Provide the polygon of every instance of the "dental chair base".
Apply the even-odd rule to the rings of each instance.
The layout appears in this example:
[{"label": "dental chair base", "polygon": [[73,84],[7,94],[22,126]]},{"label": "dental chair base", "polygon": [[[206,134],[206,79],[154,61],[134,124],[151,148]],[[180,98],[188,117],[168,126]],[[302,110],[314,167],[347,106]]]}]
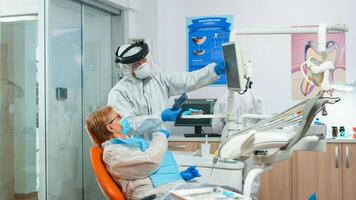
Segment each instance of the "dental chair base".
[{"label": "dental chair base", "polygon": [[253,183],[254,179],[258,176],[267,171],[269,171],[273,168],[269,165],[266,165],[266,166],[259,168],[252,169],[247,175],[247,176],[244,183],[243,194],[246,197],[250,197],[251,195],[251,190]]}]

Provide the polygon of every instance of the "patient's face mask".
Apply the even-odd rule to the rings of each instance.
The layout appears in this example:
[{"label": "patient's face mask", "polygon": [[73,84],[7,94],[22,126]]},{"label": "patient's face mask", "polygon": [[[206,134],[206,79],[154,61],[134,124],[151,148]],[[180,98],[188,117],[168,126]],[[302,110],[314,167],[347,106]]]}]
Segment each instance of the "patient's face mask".
[{"label": "patient's face mask", "polygon": [[151,68],[150,66],[147,62],[142,64],[133,72],[135,77],[142,80],[150,76],[151,74]]}]

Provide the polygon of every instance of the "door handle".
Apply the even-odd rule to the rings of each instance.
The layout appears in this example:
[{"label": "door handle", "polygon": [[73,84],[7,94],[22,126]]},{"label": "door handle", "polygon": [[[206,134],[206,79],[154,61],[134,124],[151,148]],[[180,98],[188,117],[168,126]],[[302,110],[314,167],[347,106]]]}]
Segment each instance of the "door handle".
[{"label": "door handle", "polygon": [[338,146],[335,146],[335,168],[339,168],[339,159]]},{"label": "door handle", "polygon": [[347,170],[349,167],[350,169],[350,158],[349,153],[350,155],[349,151],[349,147],[348,144],[345,148],[345,155],[346,157],[345,162]]}]

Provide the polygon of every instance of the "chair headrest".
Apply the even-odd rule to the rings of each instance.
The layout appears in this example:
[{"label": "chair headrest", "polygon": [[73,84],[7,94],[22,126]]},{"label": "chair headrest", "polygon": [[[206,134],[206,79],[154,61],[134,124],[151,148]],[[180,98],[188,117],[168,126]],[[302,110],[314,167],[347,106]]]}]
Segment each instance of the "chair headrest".
[{"label": "chair headrest", "polygon": [[89,131],[86,125],[85,126],[86,132],[87,132],[94,147],[95,146],[100,146],[100,144],[101,144],[99,140],[94,134]]}]

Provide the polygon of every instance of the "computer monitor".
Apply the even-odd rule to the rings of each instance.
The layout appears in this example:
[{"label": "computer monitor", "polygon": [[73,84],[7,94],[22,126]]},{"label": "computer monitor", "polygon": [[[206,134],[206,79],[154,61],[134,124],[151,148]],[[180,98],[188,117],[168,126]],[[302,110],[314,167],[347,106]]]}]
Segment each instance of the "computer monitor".
[{"label": "computer monitor", "polygon": [[195,133],[194,131],[195,136],[189,134],[185,134],[185,136],[190,137],[197,137],[202,136],[204,135],[202,131],[202,126],[207,126],[207,127],[211,126],[211,120],[210,118],[198,119],[187,119],[181,118],[181,113],[189,109],[189,108],[201,110],[203,111],[203,114],[213,114],[214,106],[216,99],[188,99],[186,103],[182,105],[182,110],[175,122],[175,126],[193,126],[195,129]]},{"label": "computer monitor", "polygon": [[237,90],[242,91],[245,89],[245,85],[246,81],[244,77],[245,75],[245,67],[243,58],[240,47],[238,43],[239,42],[231,42],[222,44],[223,53],[225,65],[226,66],[227,78],[227,84],[229,88],[232,88]]}]

